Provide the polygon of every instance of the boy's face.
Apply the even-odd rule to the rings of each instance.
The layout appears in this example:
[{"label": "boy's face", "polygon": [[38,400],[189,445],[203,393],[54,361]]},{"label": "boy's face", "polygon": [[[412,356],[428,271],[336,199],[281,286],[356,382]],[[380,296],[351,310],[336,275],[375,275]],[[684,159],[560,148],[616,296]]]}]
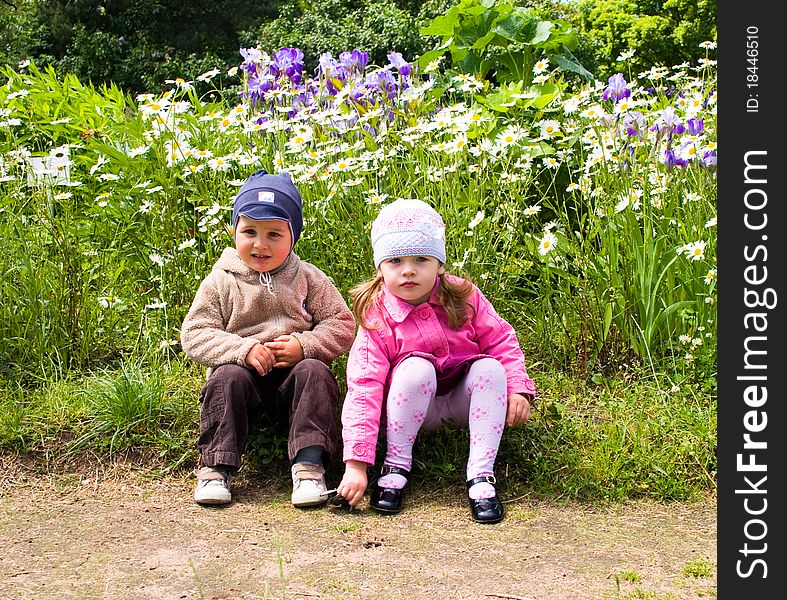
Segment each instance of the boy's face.
[{"label": "boy's face", "polygon": [[275,269],[283,263],[291,251],[292,245],[292,236],[289,225],[286,221],[278,220],[256,220],[240,215],[234,235],[235,246],[242,262],[252,269],[259,272],[267,272]]}]

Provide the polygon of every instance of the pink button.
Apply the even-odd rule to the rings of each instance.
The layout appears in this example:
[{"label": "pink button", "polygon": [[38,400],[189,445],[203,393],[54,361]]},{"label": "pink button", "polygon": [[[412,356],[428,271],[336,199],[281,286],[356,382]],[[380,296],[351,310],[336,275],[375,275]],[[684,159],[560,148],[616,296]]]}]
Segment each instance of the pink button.
[{"label": "pink button", "polygon": [[433,352],[436,357],[440,358],[445,356],[446,355],[446,351],[443,347],[438,347]]},{"label": "pink button", "polygon": [[431,310],[430,312],[428,309],[424,308],[419,311],[419,316],[423,319],[429,319]]}]

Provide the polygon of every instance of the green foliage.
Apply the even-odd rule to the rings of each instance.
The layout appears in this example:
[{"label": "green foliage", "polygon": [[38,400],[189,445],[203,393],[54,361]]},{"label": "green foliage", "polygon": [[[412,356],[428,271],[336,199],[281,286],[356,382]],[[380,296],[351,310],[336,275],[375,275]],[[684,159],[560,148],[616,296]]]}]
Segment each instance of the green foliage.
[{"label": "green foliage", "polygon": [[[44,2],[39,0],[18,0],[14,9],[0,2],[0,64],[14,65],[27,58],[42,66],[52,64],[62,76],[69,72],[98,86],[112,83],[131,93],[165,90],[164,80],[182,77],[189,79],[216,67],[224,69],[238,61],[237,48],[260,45],[269,52],[284,47],[299,47],[312,65],[327,50],[335,54],[353,48],[369,51],[373,64],[385,65],[387,53],[394,50],[413,58],[434,49],[439,34],[420,36],[419,29],[440,19],[461,15],[461,32],[471,34],[467,40],[454,39],[455,49],[468,67],[490,69],[500,83],[529,72],[527,47],[533,41],[519,39],[525,31],[533,33],[534,16],[572,37],[548,52],[566,74],[567,79],[580,83],[586,68],[602,81],[618,70],[618,58],[622,52],[635,51],[630,64],[635,73],[655,65],[671,66],[686,61],[692,64],[704,55],[697,44],[716,38],[716,3],[705,0],[669,0],[657,3],[633,0],[565,2],[559,1],[453,2],[449,0],[408,1],[402,0],[324,0],[290,3],[275,2],[253,3],[235,0],[187,2],[142,0],[138,2],[89,0]],[[487,38],[494,23],[494,40]],[[557,41],[556,30],[549,33]]]},{"label": "green foliage", "polygon": [[437,10],[442,6],[441,2],[424,3],[420,13],[412,13],[390,0],[317,0],[309,3],[288,3],[281,6],[277,19],[262,25],[255,31],[248,31],[243,38],[244,45],[252,47],[259,45],[268,52],[274,52],[283,47],[298,47],[304,54],[306,64],[316,65],[321,54],[331,52],[334,57],[347,49],[357,49],[369,54],[371,64],[382,66],[388,64],[387,54],[395,50],[408,57],[419,55],[427,49],[428,40],[423,39],[418,33],[417,23],[432,15],[431,11]]},{"label": "green foliage", "polygon": [[36,45],[36,27],[33,10],[34,0],[15,0],[11,2],[0,2],[0,65],[16,65],[23,60],[29,58],[29,50]]},{"label": "green foliage", "polygon": [[185,76],[191,79],[212,68],[236,63],[240,32],[274,16],[278,2],[256,3],[237,0],[202,0],[183,2],[175,0],[105,1],[97,0],[58,0],[51,2],[37,2],[35,18],[40,24],[43,35],[40,46],[28,49],[41,66],[47,56],[60,74],[71,73],[96,85],[113,83],[130,92],[163,89],[165,79]]},{"label": "green foliage", "polygon": [[542,55],[548,57],[564,69],[591,79],[590,75],[573,57],[571,53],[577,46],[577,39],[568,23],[543,21],[534,12],[505,2],[495,2],[491,0],[463,0],[443,14],[437,17],[419,31],[424,35],[439,36],[441,41],[438,47],[420,57],[419,62],[422,67],[450,52],[453,67],[464,73],[472,73],[482,78],[490,76],[499,83],[520,82],[526,86],[531,84],[533,77],[533,66]]},{"label": "green foliage", "polygon": [[24,387],[18,382],[0,377],[0,448],[7,451],[35,452],[48,458],[54,458],[62,452],[62,443],[70,437],[72,431],[84,416],[83,406],[80,397],[80,381],[68,374],[41,373],[42,379],[48,377],[47,382],[34,388]]},{"label": "green foliage", "polygon": [[629,583],[640,583],[642,580],[642,576],[638,573],[634,571],[623,571],[616,575],[616,578],[620,577],[620,579]]},{"label": "green foliage", "polygon": [[686,62],[693,63],[706,54],[699,46],[702,41],[715,41],[717,36],[717,3],[709,0],[668,0],[661,2],[650,2],[646,0],[616,0],[605,2],[593,0],[582,0],[575,8],[572,4],[562,3],[572,14],[568,18],[580,31],[581,47],[576,53],[597,79],[605,80],[619,69],[618,58],[623,53],[633,51],[635,55],[629,60],[632,72],[637,73],[655,66],[670,66]]},{"label": "green foliage", "polygon": [[620,500],[626,498],[649,497],[664,500],[688,500],[714,485],[717,467],[715,454],[716,422],[715,404],[690,388],[668,393],[656,389],[635,370],[602,386],[587,386],[570,381],[551,371],[550,382],[537,402],[529,425],[523,430],[512,430],[504,436],[498,456],[498,472],[507,472],[510,482],[518,482],[511,493],[521,493],[525,488],[563,499],[596,500]]}]

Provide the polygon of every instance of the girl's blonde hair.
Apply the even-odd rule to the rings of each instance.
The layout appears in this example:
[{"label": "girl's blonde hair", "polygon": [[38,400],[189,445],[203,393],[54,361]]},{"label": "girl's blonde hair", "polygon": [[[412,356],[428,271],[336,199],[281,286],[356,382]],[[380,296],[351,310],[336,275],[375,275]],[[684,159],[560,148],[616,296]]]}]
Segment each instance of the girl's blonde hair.
[{"label": "girl's blonde hair", "polygon": [[[467,301],[473,290],[472,282],[466,277],[457,281],[451,281],[445,276],[449,274],[445,272],[439,275],[439,283],[437,293],[437,301],[446,311],[451,329],[458,329],[469,319],[472,307]],[[367,312],[378,304],[383,284],[383,277],[378,275],[373,278],[356,286],[349,290],[352,301],[352,311],[357,322],[366,329],[375,329],[378,327],[370,325],[366,319]]]}]

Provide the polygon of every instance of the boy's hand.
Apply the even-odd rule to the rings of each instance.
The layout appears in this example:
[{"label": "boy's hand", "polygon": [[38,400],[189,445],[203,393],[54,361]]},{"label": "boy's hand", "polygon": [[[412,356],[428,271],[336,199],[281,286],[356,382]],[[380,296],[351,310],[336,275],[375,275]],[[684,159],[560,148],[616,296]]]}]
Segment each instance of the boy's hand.
[{"label": "boy's hand", "polygon": [[302,347],[299,341],[296,337],[289,335],[282,335],[264,344],[266,348],[270,350],[275,358],[275,362],[273,366],[278,368],[285,367],[291,367],[305,358]]},{"label": "boy's hand", "polygon": [[337,494],[345,498],[353,509],[363,498],[368,482],[367,473],[367,464],[359,461],[349,460],[346,463],[346,469],[341,482],[337,488]]},{"label": "boy's hand", "polygon": [[245,357],[245,361],[246,365],[255,370],[262,376],[267,375],[272,369],[276,360],[273,352],[262,344],[259,343],[254,345]]},{"label": "boy's hand", "polygon": [[515,393],[508,396],[508,401],[506,423],[509,427],[515,426],[527,422],[529,419],[531,410],[530,403],[527,397],[520,394]]}]

